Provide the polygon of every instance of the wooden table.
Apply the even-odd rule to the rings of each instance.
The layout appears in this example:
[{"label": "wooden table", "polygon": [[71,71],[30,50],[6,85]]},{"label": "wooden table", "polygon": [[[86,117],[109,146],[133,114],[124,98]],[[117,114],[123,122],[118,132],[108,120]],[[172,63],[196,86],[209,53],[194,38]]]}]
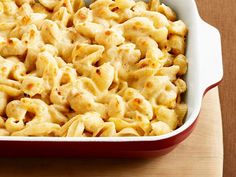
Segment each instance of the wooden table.
[{"label": "wooden table", "polygon": [[224,73],[224,79],[220,86],[220,95],[222,110],[223,121],[224,147],[224,177],[232,177],[236,176],[236,137],[236,75],[236,29],[235,31],[236,23],[236,0],[225,0],[221,1],[215,0],[196,0],[198,5],[201,16],[209,23],[216,27],[220,30],[222,37],[223,51]]},{"label": "wooden table", "polygon": [[212,89],[205,97],[203,101],[202,108],[196,128],[189,138],[182,143],[173,151],[165,156],[149,159],[87,159],[71,158],[63,159],[59,158],[53,159],[46,158],[36,159],[35,158],[29,159],[0,159],[0,177],[24,177],[28,176],[33,177],[79,177],[77,176],[86,177],[134,177],[196,177],[222,177],[223,157],[222,128],[220,106],[219,102],[218,89]]}]

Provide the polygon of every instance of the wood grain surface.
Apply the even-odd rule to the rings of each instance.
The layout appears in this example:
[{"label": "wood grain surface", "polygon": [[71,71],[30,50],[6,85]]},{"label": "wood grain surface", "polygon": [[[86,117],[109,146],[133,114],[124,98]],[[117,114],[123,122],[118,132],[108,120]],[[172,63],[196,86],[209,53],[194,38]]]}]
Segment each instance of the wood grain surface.
[{"label": "wood grain surface", "polygon": [[198,5],[199,10],[201,15],[206,21],[219,29],[221,33],[222,39],[224,71],[224,77],[223,81],[220,86],[220,96],[222,108],[223,125],[224,143],[224,177],[236,177],[236,114],[236,29],[236,0],[222,0],[224,1],[216,0],[196,0]]},{"label": "wood grain surface", "polygon": [[0,159],[0,177],[24,177],[28,176],[33,177],[94,177],[144,177],[222,177],[223,159],[222,128],[220,107],[218,94],[218,90],[217,88],[210,91],[204,98],[202,108],[196,128],[189,138],[181,144],[172,152],[164,156],[151,159],[80,159],[76,158],[72,159],[67,158],[67,159],[54,158],[49,159],[45,158],[41,159]]}]

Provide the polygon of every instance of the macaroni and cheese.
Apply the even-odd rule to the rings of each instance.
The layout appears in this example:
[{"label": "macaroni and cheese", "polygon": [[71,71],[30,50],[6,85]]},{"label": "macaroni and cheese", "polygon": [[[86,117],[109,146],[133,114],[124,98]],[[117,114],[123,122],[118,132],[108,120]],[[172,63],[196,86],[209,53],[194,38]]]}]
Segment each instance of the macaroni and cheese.
[{"label": "macaroni and cheese", "polygon": [[169,7],[157,0],[151,0],[148,4],[142,1],[126,0],[96,0],[86,8],[84,0],[0,0],[0,136],[46,136],[79,137],[136,136],[157,136],[171,132],[183,124],[187,109],[187,105],[182,101],[182,96],[186,91],[187,87],[183,77],[187,71],[187,59],[185,55],[187,28],[183,21],[177,19],[175,12]]}]

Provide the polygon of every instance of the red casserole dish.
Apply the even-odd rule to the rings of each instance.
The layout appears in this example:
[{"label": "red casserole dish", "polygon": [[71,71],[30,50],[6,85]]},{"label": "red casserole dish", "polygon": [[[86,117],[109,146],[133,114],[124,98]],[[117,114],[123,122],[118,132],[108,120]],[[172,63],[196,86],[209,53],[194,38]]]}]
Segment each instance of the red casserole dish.
[{"label": "red casserole dish", "polygon": [[189,29],[188,41],[187,42],[187,55],[189,62],[189,70],[186,79],[188,87],[188,92],[186,96],[186,101],[188,105],[189,109],[184,125],[169,134],[159,136],[141,137],[91,137],[87,138],[51,137],[0,137],[1,156],[60,156],[101,157],[151,157],[165,154],[169,152],[190,135],[196,125],[201,105],[202,98],[205,93],[212,88],[218,85],[222,79],[223,73],[220,35],[218,30],[204,22],[200,17],[194,0],[176,0],[174,1],[168,0],[161,1],[164,2],[176,11],[180,19],[186,23]]}]

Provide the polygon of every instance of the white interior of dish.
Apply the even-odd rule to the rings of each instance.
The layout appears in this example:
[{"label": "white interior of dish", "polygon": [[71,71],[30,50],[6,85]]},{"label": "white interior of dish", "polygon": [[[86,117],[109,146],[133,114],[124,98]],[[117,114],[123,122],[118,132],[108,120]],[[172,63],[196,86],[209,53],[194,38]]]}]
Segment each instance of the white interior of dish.
[{"label": "white interior of dish", "polygon": [[188,72],[186,78],[188,89],[186,96],[186,101],[188,105],[188,113],[184,125],[172,132],[168,134],[160,136],[135,137],[82,137],[84,138],[78,137],[18,137],[0,137],[0,140],[13,141],[11,140],[22,141],[64,141],[69,142],[67,141],[80,142],[102,142],[107,141],[105,142],[124,141],[154,141],[168,138],[180,133],[187,129],[194,122],[198,115],[200,110],[202,97],[204,91],[201,86],[199,75],[200,71],[199,48],[198,36],[199,36],[198,26],[201,20],[198,12],[196,4],[194,0],[162,0],[162,2],[166,4],[176,11],[179,19],[183,20],[188,27],[189,31],[187,43],[187,52],[186,54],[188,59],[189,65]]}]

